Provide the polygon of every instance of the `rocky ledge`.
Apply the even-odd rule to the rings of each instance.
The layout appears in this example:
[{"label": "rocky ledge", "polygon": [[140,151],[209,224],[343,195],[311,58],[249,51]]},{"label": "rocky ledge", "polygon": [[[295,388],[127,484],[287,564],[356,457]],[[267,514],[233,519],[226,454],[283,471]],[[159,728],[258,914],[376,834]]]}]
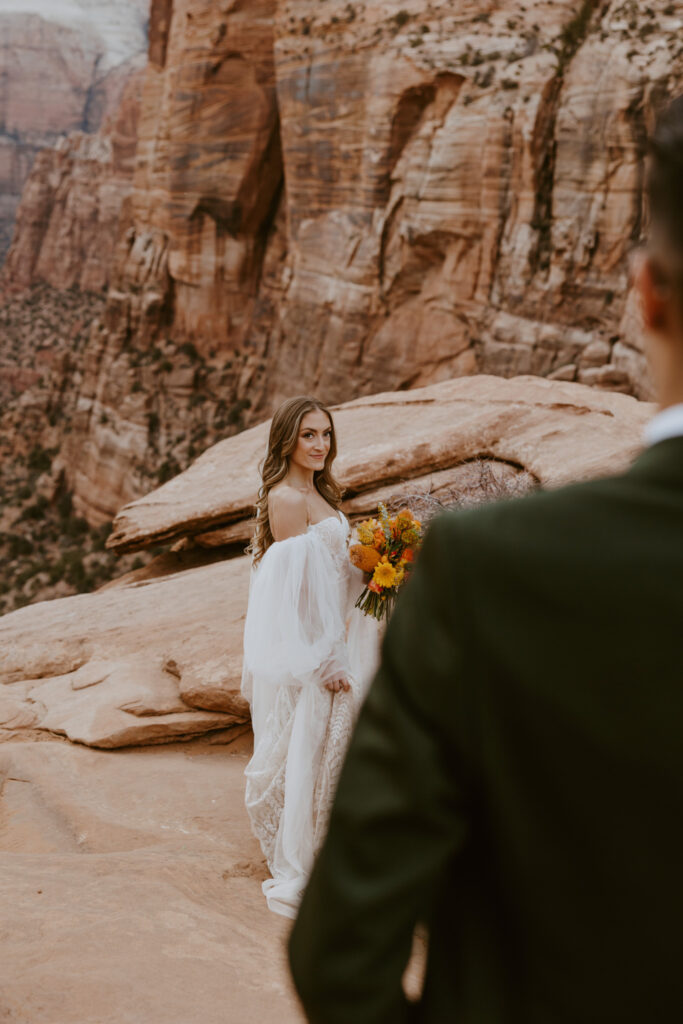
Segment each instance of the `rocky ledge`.
[{"label": "rocky ledge", "polygon": [[[527,474],[536,484],[555,486],[625,465],[639,446],[642,427],[652,412],[652,406],[627,396],[572,383],[548,381],[537,377],[520,377],[509,380],[484,375],[453,380],[416,389],[367,396],[333,407],[339,450],[335,471],[346,491],[344,510],[350,515],[369,513],[392,494],[457,492],[465,483],[471,487],[471,463],[483,459],[495,464],[499,475]],[[265,453],[270,420],[209,448],[188,469],[148,495],[123,507],[115,518],[107,546],[123,552],[181,538],[208,547],[249,538],[259,479],[257,466]]]},{"label": "rocky ledge", "polygon": [[[249,562],[229,544],[246,541],[258,482],[257,465],[266,448],[268,422],[209,448],[186,472],[119,512],[110,544],[121,551],[174,539],[176,550],[94,592],[30,605],[0,619],[0,739],[32,739],[49,732],[86,745],[105,748],[168,742],[212,732],[216,742],[230,742],[248,727],[248,709],[239,694],[242,628],[247,599]],[[407,495],[430,495],[447,503],[478,488],[476,470],[484,459],[496,479],[553,486],[625,467],[639,448],[642,430],[654,407],[632,397],[539,378],[500,379],[486,376],[454,380],[407,392],[378,394],[350,402],[334,409],[340,453],[336,469],[348,495],[343,507],[351,517],[375,510],[378,500]]]}]

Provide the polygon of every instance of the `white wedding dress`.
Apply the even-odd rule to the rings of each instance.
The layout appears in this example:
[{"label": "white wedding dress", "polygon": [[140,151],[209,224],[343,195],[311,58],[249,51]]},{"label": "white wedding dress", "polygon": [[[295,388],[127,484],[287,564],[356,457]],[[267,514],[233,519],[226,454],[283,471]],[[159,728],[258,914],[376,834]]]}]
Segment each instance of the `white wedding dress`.
[{"label": "white wedding dress", "polygon": [[[363,574],[348,561],[349,524],[342,512],[309,526],[306,532],[272,544],[252,571],[245,628],[242,692],[251,705],[255,750],[246,770],[246,805],[253,830],[260,843],[273,877],[262,884],[270,910],[294,917],[315,855],[323,839],[334,792],[355,719],[378,662],[380,626],[353,606],[364,585]],[[350,691],[332,694],[323,683],[342,672],[350,682]]]}]

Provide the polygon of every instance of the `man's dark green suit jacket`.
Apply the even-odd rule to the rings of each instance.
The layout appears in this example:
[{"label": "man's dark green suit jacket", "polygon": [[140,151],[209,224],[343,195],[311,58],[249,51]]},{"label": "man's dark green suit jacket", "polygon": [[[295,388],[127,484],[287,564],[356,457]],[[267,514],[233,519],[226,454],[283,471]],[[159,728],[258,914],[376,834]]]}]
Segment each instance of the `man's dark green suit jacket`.
[{"label": "man's dark green suit jacket", "polygon": [[[410,1019],[438,1024],[683,1022],[683,438],[664,441],[647,450],[625,475],[437,518],[429,530],[412,579],[399,600],[383,644],[382,662],[360,716],[340,780],[326,842],[317,861],[290,940],[291,971],[310,1020],[316,1024],[395,1024]],[[430,937],[426,982],[421,1003],[408,1007],[400,982],[417,921],[426,923]]]}]

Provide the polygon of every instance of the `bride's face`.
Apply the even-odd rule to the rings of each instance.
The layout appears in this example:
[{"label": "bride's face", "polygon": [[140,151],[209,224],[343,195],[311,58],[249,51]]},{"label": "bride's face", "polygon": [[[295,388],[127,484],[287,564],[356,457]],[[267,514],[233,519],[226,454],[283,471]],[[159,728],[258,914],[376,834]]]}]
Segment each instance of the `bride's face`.
[{"label": "bride's face", "polygon": [[314,410],[305,414],[300,424],[298,440],[296,447],[289,457],[290,462],[295,464],[306,470],[318,471],[323,469],[331,444],[331,427],[330,422],[326,414],[319,410]]}]

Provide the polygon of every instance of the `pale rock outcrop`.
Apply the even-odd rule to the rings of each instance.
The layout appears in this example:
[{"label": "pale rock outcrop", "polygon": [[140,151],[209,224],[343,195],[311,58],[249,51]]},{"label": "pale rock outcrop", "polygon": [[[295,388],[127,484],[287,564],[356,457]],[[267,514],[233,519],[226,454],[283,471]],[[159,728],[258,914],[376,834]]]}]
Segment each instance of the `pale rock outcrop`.
[{"label": "pale rock outcrop", "polygon": [[248,574],[246,559],[227,561],[183,571],[182,557],[177,560],[177,572],[151,581],[126,578],[97,592],[35,604],[0,618],[0,739],[23,729],[42,729],[91,746],[107,748],[184,739],[213,730],[226,730],[226,739],[233,737],[248,719],[248,707],[240,695],[241,643]]},{"label": "pale rock outcrop", "polygon": [[204,710],[224,712],[243,718],[248,711],[239,690],[242,663],[241,646],[241,634],[233,632],[228,638],[229,646],[221,655],[212,660],[205,660],[197,665],[186,655],[180,665],[173,661],[165,668],[176,671],[179,681],[179,693],[182,700],[186,705]]},{"label": "pale rock outcrop", "polygon": [[[628,396],[592,389],[583,385],[525,377],[508,380],[484,375],[457,379],[403,392],[378,394],[354,400],[333,409],[340,451],[334,469],[347,494],[344,508],[356,515],[375,511],[378,500],[408,492],[437,492],[456,487],[463,467],[482,458],[527,475],[544,486],[553,486],[625,467],[640,446],[643,427],[654,407]],[[203,544],[223,543],[248,540],[259,481],[258,465],[265,454],[269,427],[267,422],[215,445],[184,472],[153,492],[119,510],[107,545],[123,551],[189,536]]]}]

